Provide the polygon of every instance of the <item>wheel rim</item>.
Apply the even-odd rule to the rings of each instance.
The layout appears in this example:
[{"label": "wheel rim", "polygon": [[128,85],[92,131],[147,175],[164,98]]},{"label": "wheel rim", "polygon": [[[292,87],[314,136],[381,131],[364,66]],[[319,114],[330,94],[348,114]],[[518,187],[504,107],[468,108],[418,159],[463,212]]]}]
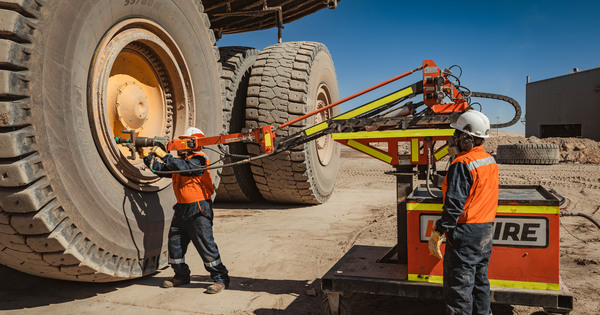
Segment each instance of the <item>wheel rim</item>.
[{"label": "wheel rim", "polygon": [[115,177],[125,185],[140,191],[153,191],[161,189],[168,185],[171,181],[156,176],[147,168],[138,156],[134,161],[126,158],[132,154],[126,147],[116,144],[114,137],[130,138],[123,130],[133,131],[136,137],[151,137],[160,136],[172,139],[174,134],[182,134],[185,129],[194,124],[194,104],[191,80],[186,63],[177,46],[165,30],[151,21],[140,19],[132,19],[118,23],[105,34],[98,47],[90,70],[88,103],[90,107],[89,115],[97,148],[107,167]]},{"label": "wheel rim", "polygon": [[[316,140],[315,142],[317,149],[317,153],[319,160],[322,165],[328,165],[333,155],[334,149],[334,143],[331,135],[324,135]],[[331,99],[329,91],[325,84],[321,84],[317,90],[316,107],[317,110],[323,108],[331,103]],[[318,113],[314,116],[315,121],[315,125],[332,118],[333,112],[331,108]]]}]

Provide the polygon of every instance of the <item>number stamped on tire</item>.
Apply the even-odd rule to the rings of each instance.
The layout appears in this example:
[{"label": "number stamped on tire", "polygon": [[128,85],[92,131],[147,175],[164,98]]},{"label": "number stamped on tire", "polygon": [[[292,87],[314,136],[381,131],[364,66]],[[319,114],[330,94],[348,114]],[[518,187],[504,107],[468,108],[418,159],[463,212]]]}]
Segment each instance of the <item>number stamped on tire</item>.
[{"label": "number stamped on tire", "polygon": [[154,2],[154,0],[124,0],[124,2],[123,6],[134,5],[138,5],[136,4],[142,5],[146,5],[151,6]]}]

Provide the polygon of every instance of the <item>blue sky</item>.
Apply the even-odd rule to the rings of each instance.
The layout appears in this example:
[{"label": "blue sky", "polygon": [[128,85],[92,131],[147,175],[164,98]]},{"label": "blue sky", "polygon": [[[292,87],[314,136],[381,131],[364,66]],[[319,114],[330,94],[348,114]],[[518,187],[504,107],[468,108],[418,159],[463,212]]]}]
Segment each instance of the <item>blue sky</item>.
[{"label": "blue sky", "polygon": [[[568,74],[574,68],[585,70],[600,67],[600,25],[598,21],[600,1],[386,1],[342,0],[335,10],[326,9],[286,25],[283,31],[283,41],[317,41],[325,44],[331,52],[335,65],[341,99],[420,65],[424,59],[433,59],[442,69],[457,64],[463,68],[461,84],[474,91],[502,94],[515,98],[526,112],[526,77],[530,76],[531,82]],[[217,46],[248,46],[261,49],[277,42],[277,29],[223,36]],[[370,93],[342,106],[343,112],[420,80],[423,75],[419,72],[397,82],[390,87]],[[510,120],[514,112],[508,103],[480,99],[485,113],[492,123]],[[520,122],[504,131],[524,132],[524,124]]]}]

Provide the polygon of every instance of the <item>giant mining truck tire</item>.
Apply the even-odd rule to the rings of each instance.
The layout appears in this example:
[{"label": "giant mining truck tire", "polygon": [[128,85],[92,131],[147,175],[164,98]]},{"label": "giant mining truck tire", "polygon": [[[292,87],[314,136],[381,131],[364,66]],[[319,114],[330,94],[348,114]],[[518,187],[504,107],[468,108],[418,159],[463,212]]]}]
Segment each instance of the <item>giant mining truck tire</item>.
[{"label": "giant mining truck tire", "polygon": [[[248,84],[252,67],[259,53],[255,48],[237,46],[219,47],[222,67],[221,79],[224,103],[224,125],[227,133],[240,133],[245,126],[246,101]],[[216,192],[216,201],[237,202],[260,201],[262,197],[256,185],[250,167],[249,163],[219,169],[221,182]],[[243,142],[228,144],[224,149],[233,155],[224,158],[223,163],[229,163],[237,161],[242,157],[248,157],[248,150]]]},{"label": "giant mining truck tire", "polygon": [[[339,96],[336,76],[333,62],[328,50],[323,44],[312,42],[286,42],[267,47],[258,56],[251,73],[248,91],[246,115],[246,126],[253,127],[268,125],[280,125],[338,100]],[[340,146],[328,135],[268,158],[259,159],[252,162],[251,168],[255,182],[262,196],[269,201],[283,203],[308,204],[322,204],[332,195],[340,162]],[[276,130],[276,138],[281,139],[334,116],[340,111],[338,106],[303,120],[288,127]],[[252,154],[260,154],[260,148],[254,144],[248,144],[248,151]]]},{"label": "giant mining truck tire", "polygon": [[133,278],[151,273],[167,264],[166,240],[175,201],[169,179],[159,178],[146,169],[140,159],[127,160],[128,151],[114,142],[114,136],[125,136],[121,130],[134,130],[138,136],[177,136],[190,126],[201,128],[206,134],[222,133],[222,108],[218,54],[213,33],[200,1],[178,0],[99,1],[93,0],[14,0],[0,2],[0,191],[0,263],[26,273],[57,279],[105,282]]}]

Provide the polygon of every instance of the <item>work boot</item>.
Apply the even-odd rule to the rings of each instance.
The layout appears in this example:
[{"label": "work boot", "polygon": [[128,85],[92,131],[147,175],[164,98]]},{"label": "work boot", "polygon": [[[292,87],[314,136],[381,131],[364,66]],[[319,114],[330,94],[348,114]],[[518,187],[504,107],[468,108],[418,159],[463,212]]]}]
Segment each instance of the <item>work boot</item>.
[{"label": "work boot", "polygon": [[215,294],[219,293],[225,289],[226,288],[225,285],[218,283],[213,283],[213,284],[209,286],[205,292],[206,293],[211,294]]},{"label": "work boot", "polygon": [[163,288],[169,288],[176,287],[189,284],[190,282],[190,280],[189,279],[185,280],[181,280],[174,278],[172,278],[164,281],[161,286]]}]

